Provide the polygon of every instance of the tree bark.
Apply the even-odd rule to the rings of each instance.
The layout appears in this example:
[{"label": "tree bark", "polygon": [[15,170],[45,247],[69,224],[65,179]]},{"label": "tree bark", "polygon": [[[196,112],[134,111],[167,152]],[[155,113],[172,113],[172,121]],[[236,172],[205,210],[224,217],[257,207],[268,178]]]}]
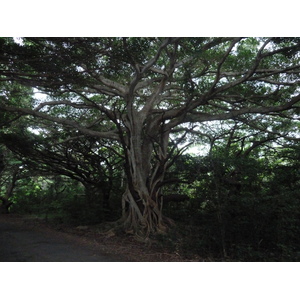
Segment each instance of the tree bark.
[{"label": "tree bark", "polygon": [[136,111],[132,118],[126,122],[125,126],[128,130],[126,139],[123,139],[123,145],[125,156],[125,171],[127,178],[127,184],[126,189],[122,197],[122,208],[123,216],[122,216],[126,231],[141,235],[147,236],[152,233],[159,232],[166,232],[169,220],[162,215],[162,199],[160,190],[164,179],[167,163],[167,148],[169,135],[168,131],[163,130],[163,125],[156,125],[155,121],[144,124],[143,119]]},{"label": "tree bark", "polygon": [[155,195],[151,195],[149,191],[145,186],[143,182],[140,182],[134,189],[130,188],[130,184],[129,183],[123,195],[122,200],[123,213],[122,220],[124,224],[126,232],[137,234],[143,236],[148,236],[153,233],[163,233],[167,231],[168,227],[173,222],[162,214],[162,197],[158,197]]}]

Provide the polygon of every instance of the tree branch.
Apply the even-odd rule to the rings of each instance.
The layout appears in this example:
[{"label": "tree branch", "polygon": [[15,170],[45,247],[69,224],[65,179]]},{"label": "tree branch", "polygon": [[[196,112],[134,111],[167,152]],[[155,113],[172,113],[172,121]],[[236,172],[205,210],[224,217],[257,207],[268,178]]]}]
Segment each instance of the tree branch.
[{"label": "tree branch", "polygon": [[294,106],[296,103],[300,102],[300,95],[293,97],[290,101],[285,104],[276,106],[270,106],[248,107],[242,108],[238,110],[234,110],[224,113],[217,114],[201,113],[188,114],[184,120],[184,122],[200,122],[218,120],[223,120],[234,119],[239,116],[241,115],[248,114],[266,114],[274,112],[280,112],[293,108],[299,108]]},{"label": "tree branch", "polygon": [[34,117],[51,121],[62,125],[73,129],[76,129],[82,133],[87,135],[101,138],[105,138],[115,140],[119,140],[119,137],[116,131],[99,132],[99,131],[92,130],[85,127],[74,121],[52,116],[45,113],[39,112],[38,111],[25,108],[14,107],[2,105],[0,109],[4,111],[11,112],[16,112],[20,113],[24,115],[30,115]]}]

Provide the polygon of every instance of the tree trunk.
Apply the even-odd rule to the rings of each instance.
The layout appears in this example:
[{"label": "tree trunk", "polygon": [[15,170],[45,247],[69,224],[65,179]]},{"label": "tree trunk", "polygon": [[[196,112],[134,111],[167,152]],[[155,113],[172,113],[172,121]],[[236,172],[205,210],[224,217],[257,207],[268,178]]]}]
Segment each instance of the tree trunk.
[{"label": "tree trunk", "polygon": [[165,232],[167,228],[165,219],[162,214],[162,206],[160,200],[150,196],[148,192],[142,191],[143,189],[131,191],[128,187],[122,197],[123,207],[123,219],[126,231],[138,234],[147,236],[151,233],[160,232]]},{"label": "tree trunk", "polygon": [[162,198],[160,192],[166,169],[167,158],[167,148],[169,132],[160,133],[159,130],[154,131],[154,126],[148,126],[148,129],[142,125],[137,116],[131,120],[134,120],[126,125],[130,129],[127,140],[123,144],[126,162],[125,165],[125,171],[127,178],[127,184],[126,189],[122,197],[122,203],[123,219],[126,231],[141,235],[147,236],[152,233],[159,232],[165,232],[167,229],[167,224],[172,222],[162,215]]},{"label": "tree trunk", "polygon": [[6,189],[6,195],[4,196],[0,196],[0,200],[2,201],[2,205],[0,205],[0,214],[8,214],[9,212],[9,208],[13,203],[10,201],[9,200],[11,197],[17,181],[18,179],[17,174],[18,176],[19,171],[19,167],[16,167],[13,169],[11,181],[9,183]]},{"label": "tree trunk", "polygon": [[9,208],[12,204],[13,203],[4,197],[0,197],[0,199],[2,202],[2,204],[0,206],[0,214],[8,214],[9,212]]}]

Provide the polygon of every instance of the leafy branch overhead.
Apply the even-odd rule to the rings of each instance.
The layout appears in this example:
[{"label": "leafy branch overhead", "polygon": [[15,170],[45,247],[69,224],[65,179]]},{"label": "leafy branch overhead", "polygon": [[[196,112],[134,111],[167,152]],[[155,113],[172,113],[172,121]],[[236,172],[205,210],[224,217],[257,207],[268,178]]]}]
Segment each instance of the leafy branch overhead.
[{"label": "leafy branch overhead", "polygon": [[[36,38],[26,38],[22,45],[3,42],[3,53],[1,59],[4,63],[1,80],[16,80],[30,86],[37,87],[53,95],[74,94],[72,100],[43,103],[36,107],[34,115],[40,117],[38,113],[43,106],[62,105],[83,109],[91,108],[99,111],[110,120],[121,121],[124,116],[121,112],[139,111],[139,118],[145,121],[149,113],[165,121],[170,121],[169,127],[171,128],[183,122],[192,121],[229,118],[248,113],[267,113],[274,110],[284,110],[293,106],[300,99],[281,99],[285,91],[297,89],[297,74],[299,74],[298,39],[284,40],[283,46],[279,39],[246,39],[234,38],[186,39],[170,38],[166,39],[128,38],[119,39],[103,38],[99,39],[83,38],[52,39]],[[268,98],[269,105],[280,99],[285,101],[276,108],[272,105],[261,108],[256,105]],[[94,93],[102,95],[95,101]],[[224,115],[224,111],[231,111],[229,115]],[[52,119],[65,123],[62,119]],[[206,114],[202,110],[211,112]],[[248,105],[242,106],[246,101]]]}]

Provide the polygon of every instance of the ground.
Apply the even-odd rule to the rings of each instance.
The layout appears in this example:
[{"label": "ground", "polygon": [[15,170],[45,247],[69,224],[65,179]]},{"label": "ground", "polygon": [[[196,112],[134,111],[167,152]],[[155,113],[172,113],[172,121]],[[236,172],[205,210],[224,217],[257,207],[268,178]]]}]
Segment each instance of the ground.
[{"label": "ground", "polygon": [[138,239],[132,235],[117,234],[109,225],[77,226],[57,225],[51,224],[37,218],[30,216],[12,215],[0,215],[0,261],[85,261],[98,262],[102,261],[129,262],[169,262],[192,261],[199,261],[199,258],[191,259],[187,259],[181,256],[175,251],[171,251],[162,247],[151,240],[143,241]]}]

